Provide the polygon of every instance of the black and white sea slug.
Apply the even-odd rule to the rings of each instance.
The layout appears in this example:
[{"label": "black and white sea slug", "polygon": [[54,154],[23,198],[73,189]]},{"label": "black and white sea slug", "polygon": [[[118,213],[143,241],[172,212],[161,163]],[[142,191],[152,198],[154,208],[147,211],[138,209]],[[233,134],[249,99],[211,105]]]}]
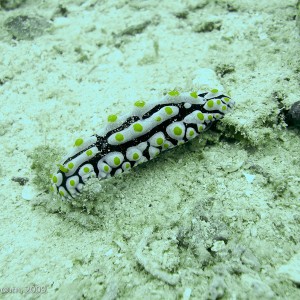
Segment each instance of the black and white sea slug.
[{"label": "black and white sea slug", "polygon": [[154,158],[161,152],[191,140],[207,129],[216,121],[222,118],[233,107],[234,103],[229,96],[220,93],[216,88],[210,91],[202,91],[187,93],[180,93],[176,91],[171,91],[160,101],[146,104],[143,100],[136,101],[132,112],[121,117],[114,114],[107,117],[108,124],[105,130],[86,139],[79,138],[75,141],[73,150],[58,166],[58,171],[51,175],[52,190],[57,192],[64,198],[75,198],[82,190],[84,185],[89,178],[96,176],[101,180],[125,172],[138,165]]}]

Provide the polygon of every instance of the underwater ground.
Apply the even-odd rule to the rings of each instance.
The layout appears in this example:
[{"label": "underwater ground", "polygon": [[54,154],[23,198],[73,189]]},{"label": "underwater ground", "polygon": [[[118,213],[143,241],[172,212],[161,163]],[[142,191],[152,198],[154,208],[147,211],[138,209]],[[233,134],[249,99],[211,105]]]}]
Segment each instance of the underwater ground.
[{"label": "underwater ground", "polygon": [[[300,130],[285,124],[284,115],[293,103],[300,100],[299,83],[299,3],[295,0],[255,0],[251,1],[199,0],[168,1],[82,0],[65,1],[1,0],[0,5],[0,176],[0,207],[1,231],[0,270],[1,274],[0,297],[4,299],[240,299],[300,299]],[[195,87],[224,88],[236,102],[235,109],[210,130],[189,143],[171,150],[125,174],[106,181],[90,180],[81,197],[73,201],[63,202],[49,191],[51,173],[57,162],[72,148],[75,138],[91,135],[103,128],[107,114],[126,112],[135,99],[158,100],[169,90],[192,91]]]}]

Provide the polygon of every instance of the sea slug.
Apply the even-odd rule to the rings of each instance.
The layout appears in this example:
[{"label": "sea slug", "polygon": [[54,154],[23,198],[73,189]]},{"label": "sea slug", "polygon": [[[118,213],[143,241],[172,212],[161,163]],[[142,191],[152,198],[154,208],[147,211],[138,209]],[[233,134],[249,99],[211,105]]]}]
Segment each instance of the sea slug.
[{"label": "sea slug", "polygon": [[161,152],[167,150],[191,140],[207,129],[216,121],[222,118],[234,105],[234,100],[215,89],[209,91],[188,92],[180,93],[174,90],[170,92],[158,102],[148,103],[142,100],[136,101],[132,112],[121,117],[114,114],[107,116],[108,124],[104,130],[86,139],[80,138],[76,139],[72,152],[64,158],[58,166],[58,171],[51,175],[51,189],[59,193],[63,199],[72,199],[79,195],[88,179],[95,176],[101,180],[125,172],[138,165],[154,158]]}]

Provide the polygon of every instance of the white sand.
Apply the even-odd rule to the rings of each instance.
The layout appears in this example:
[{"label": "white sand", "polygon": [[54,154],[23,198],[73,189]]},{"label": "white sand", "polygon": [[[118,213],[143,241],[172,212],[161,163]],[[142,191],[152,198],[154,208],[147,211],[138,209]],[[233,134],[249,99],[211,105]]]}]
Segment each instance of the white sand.
[{"label": "white sand", "polygon": [[[6,293],[4,288],[48,287],[43,299],[300,299],[299,260],[300,195],[299,130],[284,128],[283,123],[277,120],[281,102],[286,108],[299,99],[299,30],[296,26],[296,0],[233,1],[229,8],[225,1],[95,1],[64,1],[68,14],[66,18],[55,14],[59,1],[42,1],[38,5],[33,0],[12,11],[0,11],[0,26],[10,16],[22,15],[39,16],[54,20],[50,31],[32,41],[14,41],[2,25],[0,35],[0,154],[0,197],[1,240],[0,263],[2,297],[6,299],[21,299],[18,291]],[[178,87],[190,89],[197,70],[203,67],[217,71],[224,63],[235,68],[219,80],[237,102],[235,110],[217,128],[234,139],[217,141],[220,134],[207,131],[204,138],[213,142],[196,141],[173,150],[123,176],[114,179],[103,187],[103,194],[98,201],[76,207],[55,202],[52,195],[37,190],[31,181],[35,176],[29,156],[35,148],[43,145],[68,151],[77,136],[92,134],[100,129],[107,113],[126,111],[133,100],[158,98],[164,92]],[[128,26],[140,24],[148,20],[152,22],[143,31],[132,36],[121,34]],[[223,24],[219,31],[197,32],[193,29],[208,21]],[[11,180],[15,176],[26,177],[30,180],[25,187]],[[21,298],[32,299],[38,298],[35,288]],[[159,57],[155,57],[153,42],[159,43]],[[91,182],[90,193],[99,188],[99,182]],[[174,15],[187,12],[185,20]],[[30,202],[23,199],[22,193],[33,198]],[[52,204],[31,206],[44,201]]]}]

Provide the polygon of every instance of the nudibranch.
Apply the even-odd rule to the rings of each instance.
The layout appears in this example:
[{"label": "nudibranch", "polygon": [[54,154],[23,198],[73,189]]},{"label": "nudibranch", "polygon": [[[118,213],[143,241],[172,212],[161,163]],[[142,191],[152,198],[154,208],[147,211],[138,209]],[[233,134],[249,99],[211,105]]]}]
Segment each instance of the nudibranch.
[{"label": "nudibranch", "polygon": [[143,100],[135,101],[133,111],[120,117],[114,114],[108,116],[106,128],[97,134],[87,138],[79,138],[75,141],[73,150],[63,160],[58,166],[57,172],[51,175],[51,189],[56,192],[64,199],[76,198],[81,192],[88,179],[92,177],[96,177],[102,180],[127,171],[138,165],[154,158],[162,152],[187,142],[196,137],[231,110],[234,104],[234,100],[215,89],[209,91],[186,92],[180,93],[174,90],[168,93],[159,102],[147,103]]}]

